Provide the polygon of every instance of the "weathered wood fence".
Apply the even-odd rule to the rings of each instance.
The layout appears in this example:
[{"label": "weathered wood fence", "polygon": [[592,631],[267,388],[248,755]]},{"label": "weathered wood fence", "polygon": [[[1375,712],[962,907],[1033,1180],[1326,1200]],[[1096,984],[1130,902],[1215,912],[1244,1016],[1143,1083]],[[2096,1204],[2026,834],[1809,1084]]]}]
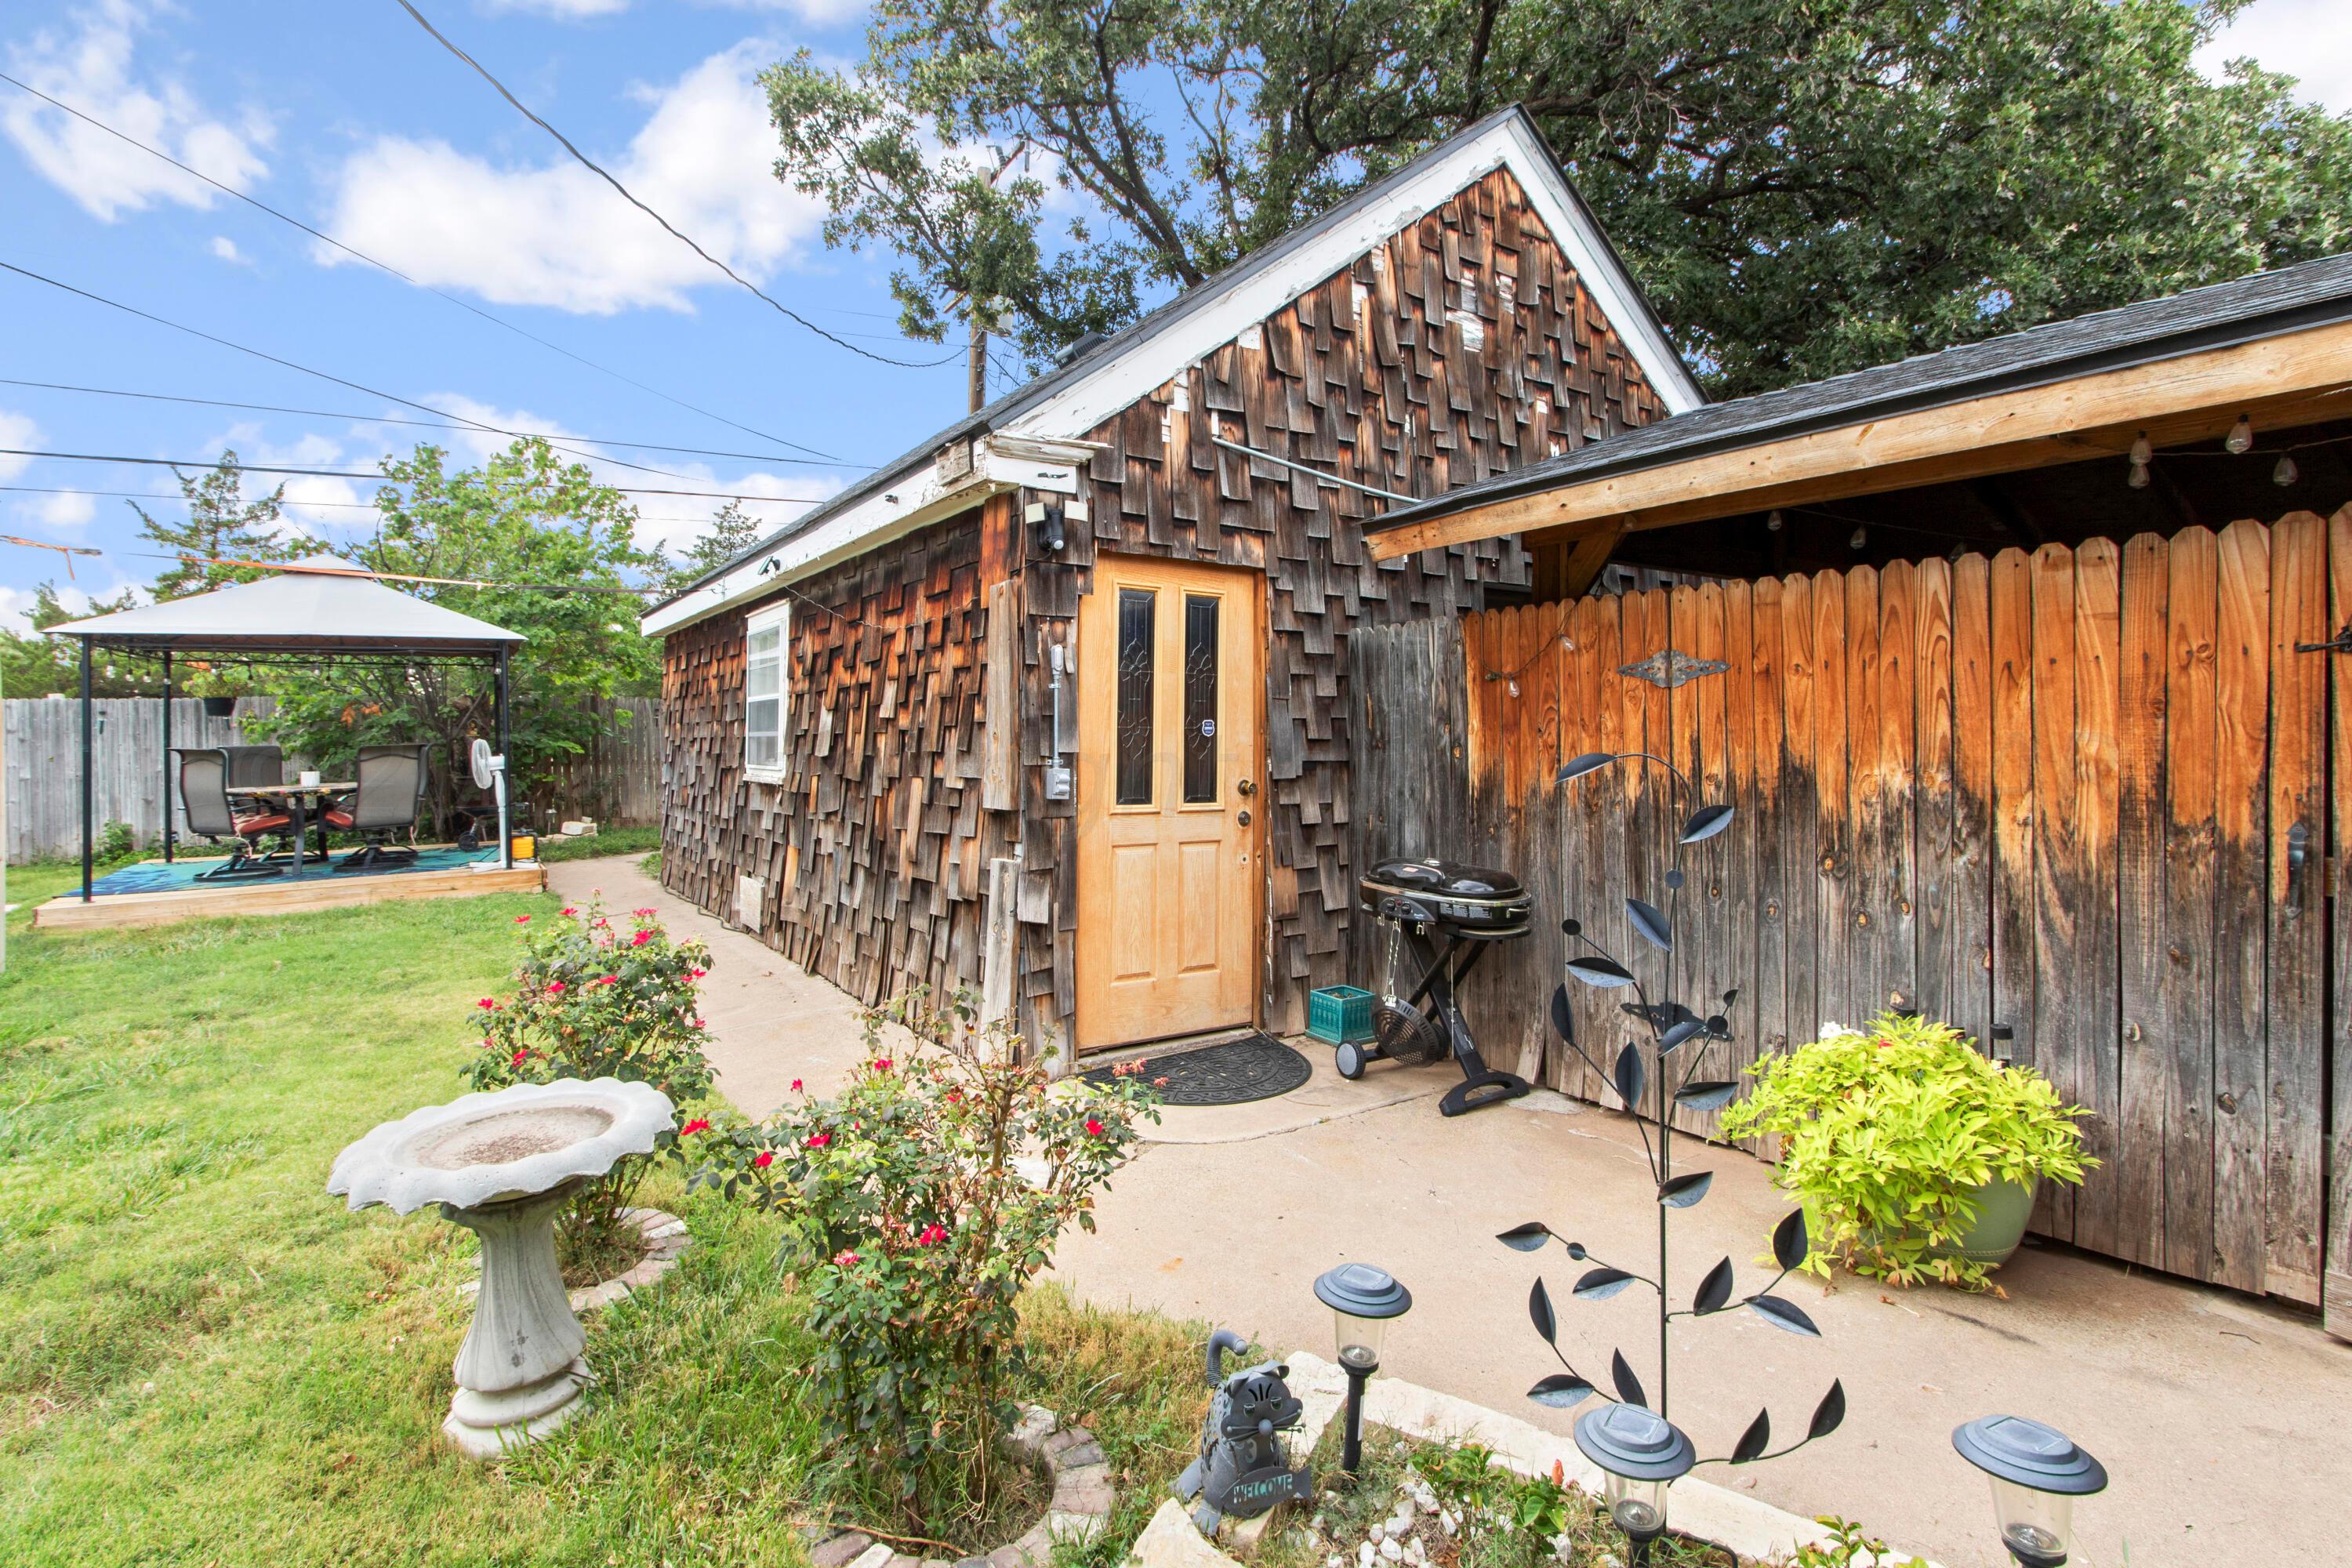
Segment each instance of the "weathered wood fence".
[{"label": "weathered wood fence", "polygon": [[[1687,853],[1681,954],[1703,995],[1738,985],[1731,1067],[1894,1007],[1940,1016],[2042,1072],[2088,1111],[2085,1140],[2103,1163],[2079,1192],[2046,1192],[2035,1215],[2042,1233],[2178,1274],[2328,1306],[2331,1326],[2352,1332],[2352,909],[2333,896],[2352,831],[2352,667],[2330,652],[2297,652],[2352,619],[2352,510],[2180,534],[1591,598],[1357,634],[1350,651],[1370,743],[1359,753],[1355,817],[1362,854],[1448,854],[1517,869],[1538,893],[1540,931],[1478,980],[1472,1015],[1490,1054],[1589,1099],[1607,1094],[1541,1025],[1565,951],[1557,921],[1572,913],[1613,951],[1627,952],[1623,896],[1664,901],[1641,843],[1666,844],[1679,812],[1664,771],[1622,763],[1561,789],[1559,763],[1588,751],[1654,752],[1741,814],[1730,832]],[[1728,666],[1668,690],[1623,670],[1668,650]],[[1610,998],[1574,986],[1581,1037],[1611,1047],[1623,1035]]]},{"label": "weathered wood fence", "polygon": [[[5,857],[10,863],[79,856],[80,846],[80,706],[76,700],[10,699],[0,704],[5,742],[0,777],[6,792]],[[621,699],[603,705],[608,719],[593,749],[558,772],[554,784],[533,803],[558,815],[589,815],[616,826],[657,823],[660,812],[661,705],[656,699]],[[162,704],[155,699],[109,699],[96,701],[94,816],[97,823],[125,822],[141,846],[159,842],[164,820]],[[237,718],[205,718],[199,699],[180,699],[173,706],[173,746],[245,744],[247,737]],[[272,699],[242,699],[238,713],[268,713]]]}]

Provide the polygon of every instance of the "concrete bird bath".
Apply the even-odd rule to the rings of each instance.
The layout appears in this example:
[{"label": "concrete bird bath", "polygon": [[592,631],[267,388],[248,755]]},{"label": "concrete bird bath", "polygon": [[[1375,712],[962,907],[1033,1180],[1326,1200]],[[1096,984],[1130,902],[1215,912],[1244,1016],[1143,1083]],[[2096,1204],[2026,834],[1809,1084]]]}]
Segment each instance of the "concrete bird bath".
[{"label": "concrete bird bath", "polygon": [[553,1222],[563,1204],[583,1183],[604,1174],[624,1156],[647,1152],[675,1121],[672,1101],[650,1086],[607,1078],[476,1092],[379,1126],[338,1155],[327,1187],[356,1211],[381,1202],[401,1215],[436,1203],[446,1219],[476,1231],[481,1241],[481,1285],[471,1326],[455,1362],[456,1390],[442,1431],[469,1457],[489,1459],[543,1437],[574,1415],[589,1373],[580,1355],[586,1340],[568,1300],[555,1250]]}]

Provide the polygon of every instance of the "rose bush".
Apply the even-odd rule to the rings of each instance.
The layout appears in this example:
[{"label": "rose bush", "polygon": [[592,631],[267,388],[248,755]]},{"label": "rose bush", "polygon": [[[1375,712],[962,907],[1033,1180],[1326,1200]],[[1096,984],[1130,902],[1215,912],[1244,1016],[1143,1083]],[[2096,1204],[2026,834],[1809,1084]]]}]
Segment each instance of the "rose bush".
[{"label": "rose bush", "polygon": [[[480,1043],[464,1072],[473,1088],[488,1091],[517,1083],[608,1077],[647,1083],[680,1104],[701,1098],[712,1083],[697,992],[712,959],[699,940],[673,941],[651,908],[635,910],[622,930],[594,899],[585,908],[568,906],[553,918],[516,917],[523,954],[507,997],[482,997],[475,1005]],[[634,1261],[638,1245],[622,1219],[650,1162],[633,1156],[573,1196],[558,1226],[559,1249],[569,1274],[598,1277]]]},{"label": "rose bush", "polygon": [[[1095,1196],[1136,1148],[1139,1121],[1157,1118],[1157,1096],[1139,1066],[1119,1071],[1108,1089],[1076,1081],[1055,1087],[1008,1024],[979,1024],[976,995],[963,991],[941,1007],[919,992],[862,1013],[865,1058],[836,1099],[800,1097],[763,1124],[724,1134],[701,1128],[679,1144],[698,1185],[713,1185],[779,1215],[787,1228],[787,1263],[802,1272],[810,1330],[825,1347],[811,1373],[834,1436],[893,1486],[904,1521],[936,1536],[988,1512],[996,1485],[996,1436],[1013,1416],[1008,1385],[1018,1369],[1017,1299],[1071,1222],[1092,1230]],[[913,1036],[911,1048],[885,1044],[891,1025]]]}]

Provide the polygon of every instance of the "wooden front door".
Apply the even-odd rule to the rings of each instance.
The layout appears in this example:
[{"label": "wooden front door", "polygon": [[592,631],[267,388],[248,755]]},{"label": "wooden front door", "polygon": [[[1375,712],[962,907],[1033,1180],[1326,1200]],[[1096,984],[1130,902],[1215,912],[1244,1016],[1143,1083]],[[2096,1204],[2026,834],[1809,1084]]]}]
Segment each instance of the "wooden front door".
[{"label": "wooden front door", "polygon": [[1083,1050],[1251,1023],[1262,945],[1260,722],[1264,647],[1258,574],[1234,569],[1106,554],[1098,557],[1092,593],[1080,603],[1078,660],[1076,1036]]}]

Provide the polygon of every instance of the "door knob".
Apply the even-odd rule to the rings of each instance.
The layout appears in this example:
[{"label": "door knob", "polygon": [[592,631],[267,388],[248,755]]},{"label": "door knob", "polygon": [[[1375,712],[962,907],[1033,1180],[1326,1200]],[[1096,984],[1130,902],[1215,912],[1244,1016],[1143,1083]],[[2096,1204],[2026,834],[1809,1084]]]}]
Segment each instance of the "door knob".
[{"label": "door knob", "polygon": [[1253,781],[1244,778],[1237,781],[1235,786],[1236,792],[1240,795],[1245,796],[1253,795],[1255,787]]},{"label": "door knob", "polygon": [[1237,815],[1238,825],[1245,826],[1251,823],[1251,813],[1245,808],[1239,811]]}]

